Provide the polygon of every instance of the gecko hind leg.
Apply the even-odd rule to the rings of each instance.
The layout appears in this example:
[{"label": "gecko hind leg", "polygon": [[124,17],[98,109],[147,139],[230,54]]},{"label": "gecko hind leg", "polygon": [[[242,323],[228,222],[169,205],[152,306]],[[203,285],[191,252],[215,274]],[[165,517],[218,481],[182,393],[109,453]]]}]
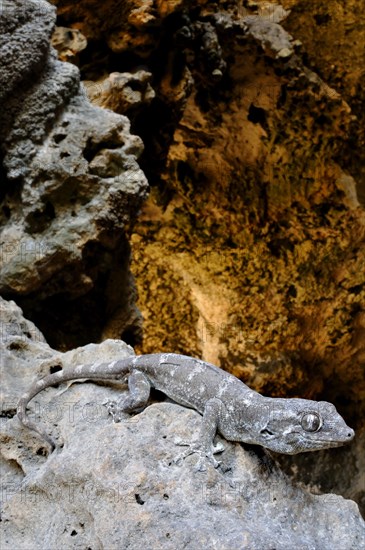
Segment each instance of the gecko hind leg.
[{"label": "gecko hind leg", "polygon": [[117,402],[108,400],[108,401],[104,403],[109,413],[113,418],[114,422],[119,422],[122,420],[126,413],[130,413],[138,409],[141,409],[145,407],[148,401],[150,395],[151,385],[147,378],[142,372],[136,370],[131,372],[128,378],[128,391],[127,395],[123,395]]}]

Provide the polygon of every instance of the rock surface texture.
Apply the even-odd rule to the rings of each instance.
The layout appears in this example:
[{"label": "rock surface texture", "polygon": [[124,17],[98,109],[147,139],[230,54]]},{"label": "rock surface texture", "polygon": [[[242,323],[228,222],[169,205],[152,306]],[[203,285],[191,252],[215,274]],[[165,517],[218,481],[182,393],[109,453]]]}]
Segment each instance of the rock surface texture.
[{"label": "rock surface texture", "polygon": [[333,494],[314,495],[292,483],[263,451],[223,441],[225,449],[221,456],[221,467],[216,470],[209,465],[206,472],[193,473],[195,458],[191,457],[178,466],[173,461],[183,450],[174,443],[177,437],[188,441],[198,436],[201,419],[199,414],[170,402],[155,403],[140,413],[114,425],[102,404],[106,399],[116,399],[123,389],[115,384],[100,386],[92,383],[74,384],[66,391],[62,388],[51,388],[36,397],[30,407],[32,417],[47,427],[63,446],[49,456],[45,456],[44,444],[37,435],[23,428],[13,415],[16,402],[29,385],[30,381],[62,367],[99,360],[108,361],[133,354],[133,350],[121,341],[111,340],[62,353],[50,348],[34,325],[23,318],[15,303],[0,301],[1,312],[6,322],[1,341],[1,414],[0,432],[1,450],[0,469],[2,484],[1,549],[36,550],[63,548],[119,549],[124,548],[137,549],[145,546],[151,549],[199,548],[204,547],[215,549],[288,550],[293,548],[347,550],[360,548],[365,536],[365,526],[355,503]]},{"label": "rock surface texture", "polygon": [[350,105],[352,111],[351,128],[347,142],[342,153],[343,163],[356,179],[359,199],[365,206],[365,111],[364,107],[365,95],[364,44],[365,13],[361,8],[357,0],[350,0],[344,4],[337,0],[330,4],[322,0],[314,0],[309,8],[308,4],[302,0],[283,0],[283,5],[291,10],[289,16],[283,23],[284,27],[301,40],[305,49],[309,63],[317,69],[328,84],[336,89]]},{"label": "rock surface texture", "polygon": [[16,298],[45,332],[57,326],[50,336],[55,346],[67,348],[81,341],[97,340],[113,315],[118,315],[120,333],[134,342],[140,335],[140,317],[134,303],[135,299],[134,285],[129,270],[129,254],[128,231],[146,195],[147,181],[136,160],[144,148],[141,139],[130,134],[130,123],[125,117],[90,105],[84,88],[80,86],[78,69],[73,65],[58,61],[49,43],[55,18],[54,9],[43,1],[16,1],[5,6],[1,21],[0,55],[1,61],[0,89],[2,105],[0,120],[1,153],[4,168],[1,185],[2,208],[1,213],[2,228],[0,236],[0,290],[4,296]]}]

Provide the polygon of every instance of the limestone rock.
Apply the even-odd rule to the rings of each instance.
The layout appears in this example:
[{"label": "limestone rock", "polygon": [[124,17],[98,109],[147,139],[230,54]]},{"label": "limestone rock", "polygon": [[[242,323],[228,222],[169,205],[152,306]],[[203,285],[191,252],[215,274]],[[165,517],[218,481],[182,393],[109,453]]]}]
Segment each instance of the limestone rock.
[{"label": "limestone rock", "polygon": [[[354,446],[325,455],[314,453],[287,466],[297,478],[326,491],[338,491],[361,502],[365,495],[363,474],[365,390],[364,367],[365,324],[364,247],[365,224],[361,158],[364,150],[362,45],[357,2],[350,0],[345,5],[317,0],[310,5],[300,0],[283,1],[284,9],[267,2],[240,2],[110,0],[106,2],[54,0],[63,25],[77,27],[96,47],[83,50],[83,78],[97,83],[110,71],[136,72],[141,66],[152,76],[155,101],[139,105],[132,129],[144,139],[143,166],[154,189],[132,238],[141,307],[145,320],[144,351],[173,350],[204,357],[237,374],[256,389],[273,396],[298,395],[332,401],[358,433]],[[138,322],[137,314],[129,304],[129,279],[113,268],[114,277],[105,281],[103,268],[115,257],[115,247],[108,256],[91,244],[83,256],[87,264],[82,281],[76,277],[82,295],[97,270],[102,290],[64,302],[63,297],[41,300],[36,316],[42,329],[52,332],[52,343],[71,341],[74,345],[99,339],[101,325],[105,336],[130,338]],[[15,48],[14,57],[19,55],[25,75],[48,59],[43,38],[48,19],[40,17],[39,26],[27,39],[35,48],[31,56]],[[62,78],[56,79],[52,117],[57,109],[57,100],[78,86],[78,74],[64,64]],[[101,152],[92,164],[93,175],[101,178],[109,169],[110,152]],[[76,297],[75,274],[70,268],[64,281]],[[38,296],[22,301],[34,317]],[[13,89],[14,75],[8,65],[4,90]],[[26,149],[26,162],[8,166],[15,170],[25,170],[33,149]],[[30,116],[37,117],[43,104],[37,100]],[[34,137],[42,142],[44,127],[39,123]],[[125,256],[123,247],[116,259],[118,266]]]},{"label": "limestone rock", "polygon": [[[82,2],[75,3],[68,0],[52,0],[52,4],[56,5],[59,14],[66,23],[79,22],[78,28],[87,39],[100,40],[106,37],[108,46],[114,53],[134,52],[141,56],[146,56],[154,49],[156,42],[155,29],[172,13],[181,11],[185,7],[197,2],[190,0],[160,0],[156,1],[152,0],[112,0],[102,3],[97,0],[86,0]],[[206,0],[199,0],[199,4],[204,4]]]},{"label": "limestone rock", "polygon": [[35,325],[24,317],[20,308],[12,301],[7,301],[0,297],[1,328],[0,349],[0,403],[2,416],[13,415],[18,400],[34,381],[55,371],[73,365],[93,363],[99,359],[102,362],[111,361],[117,358],[134,354],[133,349],[120,340],[106,340],[100,344],[91,344],[62,353],[51,348],[47,343],[43,335]]},{"label": "limestone rock", "polygon": [[[363,475],[365,394],[365,340],[361,321],[365,310],[365,213],[358,192],[362,181],[351,176],[359,171],[359,158],[356,171],[348,173],[347,146],[360,155],[361,133],[353,133],[355,115],[349,106],[361,100],[363,91],[341,94],[335,80],[324,81],[302,55],[297,33],[291,35],[273,20],[243,13],[240,18],[211,8],[209,21],[215,30],[227,71],[219,83],[207,80],[209,51],[201,52],[201,42],[187,44],[185,62],[193,82],[179,111],[180,115],[168,139],[165,125],[160,131],[161,138],[145,139],[148,174],[154,186],[132,238],[140,303],[143,312],[145,337],[141,351],[146,353],[160,348],[200,356],[225,368],[262,393],[273,396],[301,396],[334,402],[358,433],[356,446],[328,455],[294,459],[287,469],[307,482],[313,472],[314,483],[329,490],[340,490],[364,505],[365,488]],[[166,93],[166,77],[161,88],[155,83],[156,98],[165,100],[170,110],[174,112],[173,90],[179,87],[170,85],[171,93]],[[305,19],[312,17],[310,9],[302,4],[300,41],[305,33]],[[186,25],[192,33],[198,24],[192,15]],[[359,56],[354,55],[352,75],[355,80]],[[345,473],[341,468],[342,459],[349,465]],[[333,55],[327,42],[327,59]],[[312,60],[317,52],[311,46]],[[208,5],[203,18],[209,17]],[[160,154],[161,164],[154,160]]]},{"label": "limestone rock", "polygon": [[247,16],[243,18],[243,23],[247,25],[249,34],[251,34],[255,39],[261,43],[266,53],[272,51],[276,57],[283,58],[289,58],[294,52],[291,38],[279,24],[269,19],[267,20],[261,16],[251,15],[253,16]]},{"label": "limestone rock", "polygon": [[62,410],[65,401],[84,413],[83,420],[60,419],[64,436],[64,448],[46,459],[32,453],[27,447],[27,438],[21,443],[10,436],[5,451],[15,468],[23,472],[21,479],[11,480],[4,488],[5,500],[2,513],[2,548],[39,549],[47,547],[124,548],[138,549],[144,546],[153,549],[191,548],[204,547],[222,549],[283,550],[302,547],[315,550],[329,547],[338,550],[358,550],[365,536],[365,526],[354,503],[335,495],[314,496],[293,485],[278,471],[269,471],[264,460],[238,445],[227,443],[221,459],[228,472],[218,471],[209,466],[206,473],[193,473],[194,458],[186,459],[183,465],[175,465],[172,460],[180,450],[174,444],[175,435],[188,439],[197,435],[200,421],[198,414],[173,404],[154,404],[140,414],[120,424],[114,424],[94,406],[104,393],[83,385],[58,402]]},{"label": "limestone rock", "polygon": [[[344,391],[353,404],[357,402],[357,390],[352,389],[353,379],[359,380],[364,392],[363,359],[365,340],[360,341],[354,317],[365,308],[364,249],[365,215],[356,195],[356,181],[342,169],[338,160],[343,141],[351,123],[350,108],[340,95],[307,67],[296,51],[292,37],[274,21],[254,15],[237,18],[220,13],[211,15],[227,66],[226,82],[216,83],[212,90],[202,76],[200,51],[194,50],[194,60],[186,59],[194,83],[184,102],[179,103],[181,115],[166,149],[164,166],[152,163],[162,144],[146,140],[145,157],[155,185],[132,237],[140,302],[145,320],[145,353],[158,348],[197,354],[230,370],[261,391],[284,395],[289,391],[309,397],[327,391],[327,399],[336,401]],[[161,88],[155,86],[157,98],[173,102],[173,94],[166,94],[165,79]],[[290,59],[276,55],[285,48],[291,51]],[[342,382],[336,385],[333,370]]]},{"label": "limestone rock", "polygon": [[[209,547],[218,549],[285,550],[291,548],[355,550],[360,547],[365,535],[365,526],[355,503],[333,494],[313,495],[293,484],[271,461],[270,457],[254,448],[223,441],[225,449],[221,456],[221,467],[216,470],[208,464],[206,472],[193,473],[196,457],[192,456],[179,465],[173,461],[183,450],[174,443],[176,438],[189,441],[198,436],[201,419],[199,414],[170,402],[156,403],[134,416],[126,415],[122,423],[114,424],[102,404],[105,399],[116,399],[123,389],[119,385],[74,384],[65,391],[61,388],[51,388],[38,395],[30,404],[30,415],[47,427],[63,446],[47,457],[40,437],[19,425],[10,401],[19,397],[28,386],[30,377],[38,378],[50,371],[51,365],[66,367],[88,361],[106,361],[130,355],[134,352],[121,341],[107,341],[99,345],[90,345],[63,354],[50,349],[42,337],[34,338],[31,332],[35,327],[23,318],[16,304],[0,301],[7,324],[6,336],[1,343],[3,363],[0,370],[3,390],[0,431],[1,451],[0,471],[2,480],[1,525],[1,549],[88,548],[142,548],[161,549]],[[19,337],[24,345],[19,347]]]},{"label": "limestone rock", "polygon": [[108,315],[119,316],[119,332],[132,341],[140,336],[140,317],[134,303],[135,295],[133,280],[129,271],[129,253],[128,232],[146,195],[148,183],[136,160],[143,150],[141,138],[130,134],[130,124],[128,119],[115,113],[92,106],[79,82],[79,71],[74,65],[59,62],[49,44],[54,22],[54,10],[47,2],[32,0],[26,3],[16,0],[13,9],[5,10],[1,23],[1,89],[3,100],[0,122],[1,147],[4,164],[1,219],[3,224],[0,236],[0,291],[7,297],[16,298],[45,332],[50,331],[50,325],[58,325],[52,337],[54,344],[65,349],[80,341],[98,340],[106,324]]},{"label": "limestone rock", "polygon": [[72,61],[78,53],[87,47],[87,40],[78,29],[56,26],[51,39],[51,45],[57,50],[59,58],[63,61]]},{"label": "limestone rock", "polygon": [[97,81],[82,81],[86,89],[88,97],[93,104],[113,111],[120,114],[126,114],[130,115],[130,111],[134,112],[138,108],[144,107],[150,103],[155,97],[155,93],[150,83],[151,82],[152,74],[144,70],[139,70],[134,73],[121,73],[115,72],[104,78]]},{"label": "limestone rock", "polygon": [[49,348],[43,335],[33,323],[23,317],[22,311],[13,301],[6,301],[0,297],[0,314],[1,322],[0,326],[1,330],[0,335],[0,394],[1,412],[5,414],[15,411],[17,399],[19,398],[21,390],[18,385],[24,388],[30,385],[33,381],[36,374],[33,361],[35,356],[40,361],[47,362],[48,359],[52,361],[57,353]]}]

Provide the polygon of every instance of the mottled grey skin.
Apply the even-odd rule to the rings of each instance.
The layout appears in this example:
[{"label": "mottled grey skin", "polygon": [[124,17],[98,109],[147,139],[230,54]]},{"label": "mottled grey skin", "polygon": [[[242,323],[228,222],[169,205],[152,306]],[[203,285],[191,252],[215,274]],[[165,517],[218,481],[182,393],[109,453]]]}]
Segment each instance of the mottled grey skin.
[{"label": "mottled grey skin", "polygon": [[34,396],[47,387],[74,379],[120,380],[128,378],[129,393],[121,398],[117,403],[109,402],[107,406],[115,421],[120,420],[121,414],[135,410],[145,406],[149,398],[151,388],[156,388],[181,405],[197,410],[203,417],[201,432],[198,441],[190,445],[180,458],[196,453],[200,455],[197,469],[204,469],[203,461],[206,457],[217,467],[218,463],[212,453],[222,451],[222,447],[214,447],[213,442],[217,431],[227,440],[259,445],[276,452],[287,454],[294,454],[340,446],[354,438],[354,431],[348,427],[333,405],[329,403],[296,398],[273,398],[265,397],[254,391],[232,375],[204,361],[187,356],[169,353],[136,356],[103,364],[82,365],[50,375],[35,383],[29,391],[19,401],[17,414],[21,423],[40,434],[54,448],[55,444],[41,429],[30,421],[26,414],[27,404]]}]

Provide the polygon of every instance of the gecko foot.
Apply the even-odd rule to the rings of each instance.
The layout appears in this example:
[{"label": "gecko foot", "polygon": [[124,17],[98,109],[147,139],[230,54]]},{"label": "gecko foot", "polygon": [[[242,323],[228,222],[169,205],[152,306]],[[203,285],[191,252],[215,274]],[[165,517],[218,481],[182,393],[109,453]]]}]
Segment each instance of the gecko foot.
[{"label": "gecko foot", "polygon": [[[224,445],[220,442],[219,441],[216,445],[212,444],[212,452],[213,454],[217,454],[223,452],[225,449]],[[193,444],[192,443],[181,439],[180,437],[176,437],[174,440],[175,445],[181,446],[185,446],[189,447]],[[199,445],[199,442],[196,442],[196,443],[192,445]]]},{"label": "gecko foot", "polygon": [[124,417],[125,419],[126,413],[122,409],[117,403],[116,401],[107,400],[102,404],[106,407],[108,414],[110,414],[113,418],[113,423],[117,423],[121,422]]},{"label": "gecko foot", "polygon": [[175,440],[175,442],[178,445],[189,446],[184,452],[174,459],[174,464],[180,464],[184,459],[193,454],[198,454],[198,460],[194,467],[194,472],[203,472],[207,470],[207,462],[213,465],[214,468],[218,468],[220,464],[214,457],[215,453],[221,452],[225,449],[222,444],[214,445],[211,450],[204,449],[202,444],[198,442],[190,444],[183,442],[179,439]]}]

